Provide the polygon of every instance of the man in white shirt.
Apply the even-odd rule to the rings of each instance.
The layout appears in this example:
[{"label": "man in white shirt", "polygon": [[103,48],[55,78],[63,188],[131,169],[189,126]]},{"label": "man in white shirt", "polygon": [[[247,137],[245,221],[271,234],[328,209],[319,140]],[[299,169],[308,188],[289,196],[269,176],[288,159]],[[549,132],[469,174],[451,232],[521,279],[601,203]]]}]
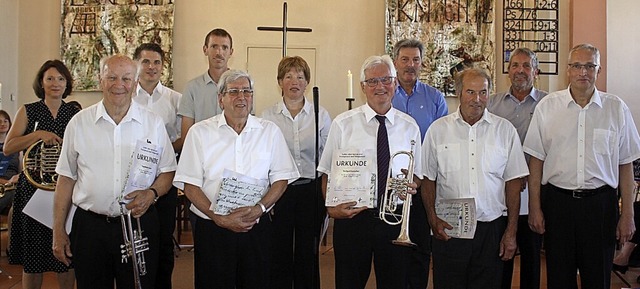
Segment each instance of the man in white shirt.
[{"label": "man in white shirt", "polygon": [[[269,233],[271,221],[267,215],[267,208],[271,208],[281,196],[289,183],[297,179],[299,174],[281,131],[274,123],[250,115],[253,101],[253,81],[247,73],[237,70],[230,70],[221,75],[218,97],[223,113],[195,124],[186,137],[174,185],[182,189],[192,203],[191,210],[196,216],[194,244],[195,248],[194,265],[195,289],[214,288],[269,288],[270,237]],[[247,202],[236,206],[228,214],[218,207],[232,195],[232,190]],[[234,185],[234,178],[251,183],[253,188],[264,188],[249,199],[246,191],[235,191],[227,187],[247,187],[243,185]],[[222,188],[224,183],[231,184]]]},{"label": "man in white shirt", "polygon": [[[449,288],[456,289],[471,288],[500,289],[503,269],[503,261],[513,258],[516,250],[516,235],[522,178],[528,175],[526,163],[517,131],[510,122],[486,111],[486,106],[491,86],[490,76],[482,69],[467,69],[457,75],[455,85],[456,93],[460,100],[460,105],[457,111],[434,122],[427,131],[422,148],[424,178],[421,192],[434,237],[432,241],[433,271],[434,288]],[[455,200],[463,198],[473,198],[476,207],[475,216],[477,224],[473,239],[452,238],[445,230],[452,230],[452,226],[436,214],[436,208],[442,200]],[[501,216],[506,209],[507,217]]]},{"label": "man in white shirt", "polygon": [[[514,125],[522,142],[524,141],[530,121],[536,106],[543,97],[549,93],[534,88],[534,81],[537,77],[539,72],[538,65],[538,60],[534,52],[527,48],[518,48],[511,52],[509,62],[508,73],[511,84],[510,90],[492,96],[489,100],[487,107],[488,111],[508,120]],[[540,252],[542,245],[542,235],[534,232],[528,227],[528,190],[526,186],[526,180],[523,180],[521,195],[520,213],[517,232],[517,243],[520,254],[520,289],[540,289]],[[514,259],[505,262],[502,289],[511,289]]]},{"label": "man in white shirt", "polygon": [[[74,263],[78,288],[112,288],[115,283],[118,288],[134,288],[133,262],[123,263],[120,246],[124,239],[120,215],[123,213],[120,203],[123,198],[129,202],[126,206],[133,218],[140,218],[144,237],[148,238],[149,250],[145,252],[147,274],[141,277],[142,287],[154,288],[156,270],[158,263],[158,217],[153,203],[169,190],[176,166],[175,155],[161,118],[141,107],[130,99],[137,82],[137,63],[125,56],[117,55],[105,59],[101,64],[100,86],[103,92],[102,101],[82,111],[72,118],[65,132],[65,139],[56,170],[59,176],[54,199],[53,250],[56,258],[67,264]],[[146,147],[159,151],[156,176],[149,187],[133,191],[125,196],[125,186],[130,178],[140,179],[145,173],[130,174],[136,146],[142,143]],[[78,207],[73,218],[73,228],[68,236],[65,228],[65,223],[72,203]]]},{"label": "man in white shirt", "polygon": [[[164,52],[158,43],[144,43],[137,47],[132,58],[137,61],[140,67],[140,73],[138,84],[132,98],[136,103],[161,117],[172,144],[175,149],[181,136],[181,118],[177,115],[178,105],[180,101],[181,94],[163,85],[159,80],[162,75],[164,60]],[[159,199],[155,205],[158,212],[160,229],[160,259],[156,283],[156,289],[172,289],[172,274],[174,266],[174,252],[173,233],[176,225],[177,193],[177,188],[172,186],[168,193]]]},{"label": "man in white shirt", "polygon": [[[401,174],[401,168],[408,168],[408,160],[399,158],[389,161],[389,155],[399,151],[412,151],[414,155],[414,176],[409,177],[412,183],[408,193],[416,193],[417,182],[421,176],[421,159],[419,146],[421,138],[420,129],[414,119],[392,107],[391,103],[396,85],[396,72],[392,59],[387,55],[382,56],[372,56],[366,59],[361,68],[361,88],[368,99],[366,104],[337,116],[331,126],[318,169],[323,174],[322,178],[325,200],[327,196],[327,183],[334,161],[334,153],[355,150],[371,158],[375,166],[369,166],[371,174],[363,174],[366,179],[376,178],[377,202],[372,209],[361,205],[354,201],[327,207],[327,214],[335,219],[334,228],[335,275],[336,289],[361,289],[365,288],[371,269],[372,259],[374,264],[377,288],[407,288],[407,283],[410,248],[393,244],[400,234],[400,225],[391,225],[380,219],[379,210],[382,195],[385,191],[389,170],[384,168],[392,167],[392,175]],[[409,204],[398,205],[396,213]],[[387,142],[379,140],[387,137]]]},{"label": "man in white shirt", "polygon": [[[572,48],[569,54],[567,74],[570,84],[568,89],[548,94],[536,107],[524,144],[524,151],[531,156],[529,166],[531,173],[528,180],[529,190],[529,224],[534,231],[544,235],[548,288],[577,288],[575,272],[579,271],[582,288],[610,288],[611,270],[616,241],[622,244],[630,239],[635,232],[633,205],[634,183],[632,162],[640,157],[640,138],[628,107],[618,96],[598,91],[594,85],[600,70],[600,54],[597,48],[589,44],[581,44]],[[622,198],[622,209],[618,219],[618,192]]]}]

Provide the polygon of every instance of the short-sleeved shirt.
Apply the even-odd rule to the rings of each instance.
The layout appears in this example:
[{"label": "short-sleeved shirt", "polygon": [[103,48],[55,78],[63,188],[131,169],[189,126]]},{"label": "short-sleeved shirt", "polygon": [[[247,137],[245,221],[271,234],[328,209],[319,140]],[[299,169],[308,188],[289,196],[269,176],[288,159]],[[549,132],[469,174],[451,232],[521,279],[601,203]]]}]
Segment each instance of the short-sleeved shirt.
[{"label": "short-sleeved shirt", "polygon": [[73,191],[72,200],[74,204],[85,210],[114,217],[120,215],[120,207],[118,200],[122,193],[126,181],[135,148],[139,140],[162,147],[157,174],[173,171],[177,168],[175,154],[161,118],[136,104],[132,101],[126,115],[117,125],[110,116],[109,117],[102,100],[75,115],[69,123],[65,132],[61,154],[55,171],[60,175],[68,177],[76,181]]},{"label": "short-sleeved shirt", "polygon": [[[223,172],[226,169],[260,180],[266,180],[271,184],[280,180],[287,180],[289,184],[300,177],[294,161],[290,154],[285,140],[279,128],[273,122],[249,115],[245,126],[239,135],[231,126],[229,126],[223,113],[195,124],[191,127],[185,140],[178,168],[173,182],[174,186],[183,189],[185,183],[201,188],[205,195],[212,203],[216,203],[220,188]],[[190,209],[199,216],[206,219],[211,219],[192,205]]]},{"label": "short-sleeved shirt", "polygon": [[168,134],[171,141],[174,142],[181,136],[181,118],[177,114],[180,101],[182,95],[179,93],[159,83],[154,89],[151,95],[138,84],[133,96],[133,100],[143,107],[156,114],[161,117],[165,125]]},{"label": "short-sleeved shirt", "polygon": [[[377,135],[379,127],[379,122],[376,118],[377,113],[367,104],[361,106],[343,113],[337,116],[332,123],[324,150],[317,170],[330,176],[334,153],[346,149],[371,149],[374,154],[377,154]],[[418,126],[414,119],[408,115],[392,107],[384,116],[386,117],[385,123],[387,131],[389,148],[390,155],[400,151],[412,151],[414,156],[414,174],[420,178],[422,175],[422,169],[420,151],[420,131]],[[400,173],[402,168],[408,168],[408,160],[404,158],[391,161],[390,166],[393,172]],[[376,164],[374,172],[377,170],[377,155],[373,155],[372,159]],[[412,140],[414,142],[413,151],[411,145]]]},{"label": "short-sleeved shirt", "polygon": [[[521,101],[511,94],[512,91],[495,94],[489,100],[487,106],[488,111],[508,120],[513,124],[517,131],[522,144],[523,143],[532,117],[536,106],[543,97],[549,93],[539,90],[532,88],[528,95]],[[521,192],[520,215],[528,215],[528,187],[524,187],[526,188]],[[525,158],[528,160],[528,155],[525,154]]]},{"label": "short-sleeved shirt", "polygon": [[[302,109],[294,118],[285,106],[284,101],[279,101],[274,105],[268,108],[262,113],[262,117],[275,123],[281,130],[284,136],[291,154],[295,161],[302,178],[306,178],[311,179],[315,178],[316,169],[315,164],[315,146],[316,138],[314,137],[315,131],[314,105],[305,98],[305,103]],[[328,112],[323,107],[319,107],[318,111],[319,127],[318,125],[319,151],[318,155],[321,155],[328,135],[331,123],[331,119]]]},{"label": "short-sleeved shirt", "polygon": [[485,109],[482,118],[473,125],[469,125],[462,117],[459,108],[456,112],[435,121],[428,130],[423,143],[423,170],[425,177],[432,181],[436,181],[436,203],[441,199],[454,199],[471,197],[475,198],[477,220],[487,222],[492,221],[501,216],[506,209],[505,190],[505,182],[528,175],[528,169],[517,132],[513,125],[507,120],[490,113]]},{"label": "short-sleeved shirt", "polygon": [[607,185],[617,189],[619,180],[619,165],[628,164],[640,157],[640,138],[628,106],[617,96],[595,90],[588,104],[583,108],[573,100],[569,89],[552,93],[543,98],[536,108],[524,144],[524,151],[537,159],[544,161],[542,179],[542,184],[550,183],[564,189],[592,189]]},{"label": "short-sleeved shirt", "polygon": [[206,71],[205,73],[193,79],[187,83],[186,88],[181,99],[178,111],[178,115],[193,118],[197,122],[204,120],[216,115],[220,114],[222,110],[219,105],[218,100],[218,86]]}]

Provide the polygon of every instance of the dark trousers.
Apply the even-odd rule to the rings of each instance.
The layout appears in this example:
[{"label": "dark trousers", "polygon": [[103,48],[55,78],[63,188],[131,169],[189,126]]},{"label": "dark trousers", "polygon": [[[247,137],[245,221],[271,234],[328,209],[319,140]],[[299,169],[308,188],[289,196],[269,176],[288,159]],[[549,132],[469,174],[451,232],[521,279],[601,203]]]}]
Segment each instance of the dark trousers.
[{"label": "dark trousers", "polygon": [[[71,249],[73,254],[72,260],[75,268],[76,284],[78,289],[114,289],[114,282],[118,289],[134,289],[133,263],[131,258],[127,258],[127,263],[123,263],[120,246],[123,242],[123,233],[120,218],[109,218],[78,208],[73,219],[73,228],[70,234]],[[154,288],[158,261],[158,217],[155,207],[151,206],[148,210],[140,219],[144,237],[148,238],[149,250],[143,253],[145,258],[147,274],[141,277],[142,288]],[[133,227],[137,229],[137,223],[132,216]]]},{"label": "dark trousers", "polygon": [[[540,257],[540,253],[542,245],[542,235],[536,233],[531,230],[528,224],[528,215],[520,215],[518,221],[518,229],[516,237],[518,247],[520,254],[520,281],[519,288],[524,289],[540,289],[540,268],[541,264]],[[514,259],[510,259],[509,261],[504,262],[504,271],[502,285],[502,289],[507,289],[511,288],[514,263]]]},{"label": "dark trousers", "polygon": [[311,182],[303,185],[290,185],[272,209],[272,246],[271,251],[272,255],[271,270],[271,288],[278,289],[294,288],[299,289],[309,289],[320,288],[318,250],[320,234],[326,211],[320,190],[315,190],[319,182]]},{"label": "dark trousers", "polygon": [[431,243],[430,226],[428,222],[426,212],[420,194],[416,194],[412,196],[412,204],[410,213],[409,230],[410,239],[418,246],[412,250],[410,254],[410,261],[408,277],[409,284],[408,288],[413,289],[426,289],[428,284],[430,259],[431,255]]},{"label": "dark trousers", "polygon": [[591,196],[578,199],[560,192],[557,188],[551,185],[544,185],[541,190],[542,208],[545,220],[545,247],[547,270],[547,285],[549,289],[577,289],[576,270],[580,271],[581,289],[609,289],[613,257],[616,243],[616,234],[618,207],[616,190],[610,187],[604,192]]},{"label": "dark trousers", "polygon": [[176,223],[177,197],[177,188],[172,186],[167,194],[159,198],[155,206],[158,212],[159,228],[159,260],[156,283],[156,289],[172,289],[172,274],[175,262],[174,257],[174,250],[173,233],[175,229]]},{"label": "dark trousers", "polygon": [[439,240],[435,238],[432,240],[433,274],[434,289],[469,289],[473,288],[494,289],[500,288],[502,279],[503,263],[499,256],[500,243],[506,227],[506,217],[500,217],[492,222],[478,222],[475,234],[473,239],[464,239],[452,238],[447,241]]},{"label": "dark trousers", "polygon": [[269,256],[271,221],[267,216],[263,216],[258,223],[249,232],[243,233],[236,233],[216,225],[213,221],[196,216],[195,226],[199,233],[195,235],[194,246],[194,261],[195,289],[209,289],[213,288],[220,289],[260,289],[269,288],[269,268],[270,254]]},{"label": "dark trousers", "polygon": [[376,289],[388,289],[407,288],[407,273],[409,254],[412,248],[391,244],[398,237],[400,230],[400,225],[394,226],[389,225],[378,218],[378,209],[370,209],[362,212],[350,219],[336,219],[334,225],[335,276],[336,284],[336,289],[364,289],[370,274],[372,259],[376,278]]}]

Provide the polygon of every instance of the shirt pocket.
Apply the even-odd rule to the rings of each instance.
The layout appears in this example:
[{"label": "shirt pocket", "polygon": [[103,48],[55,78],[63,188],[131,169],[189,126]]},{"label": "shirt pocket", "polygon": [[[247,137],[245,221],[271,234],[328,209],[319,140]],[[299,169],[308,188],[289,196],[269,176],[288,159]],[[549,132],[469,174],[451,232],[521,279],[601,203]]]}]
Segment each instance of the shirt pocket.
[{"label": "shirt pocket", "polygon": [[593,145],[594,151],[598,154],[606,155],[610,155],[612,150],[614,146],[614,141],[616,137],[616,133],[613,131],[605,129],[594,129],[593,134]]},{"label": "shirt pocket", "polygon": [[439,169],[443,172],[455,172],[460,170],[461,163],[461,159],[460,144],[454,143],[449,144],[442,144],[437,146],[437,160]]},{"label": "shirt pocket", "polygon": [[483,164],[484,172],[500,177],[503,175],[508,159],[508,154],[506,149],[497,146],[491,145],[486,145],[485,150],[483,156]]},{"label": "shirt pocket", "polygon": [[251,156],[251,160],[249,166],[249,171],[252,176],[259,178],[263,178],[268,175],[270,168],[271,159],[269,154],[263,151],[255,151],[257,152],[252,152]]}]

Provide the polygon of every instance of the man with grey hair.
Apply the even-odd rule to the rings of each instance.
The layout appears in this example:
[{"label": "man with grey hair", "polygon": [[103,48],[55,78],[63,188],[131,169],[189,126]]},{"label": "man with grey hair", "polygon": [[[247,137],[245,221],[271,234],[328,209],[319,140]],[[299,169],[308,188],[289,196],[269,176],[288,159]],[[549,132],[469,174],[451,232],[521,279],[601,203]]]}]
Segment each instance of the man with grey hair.
[{"label": "man with grey hair", "polygon": [[[534,81],[537,77],[539,72],[538,65],[538,60],[534,52],[527,48],[516,48],[510,55],[508,70],[511,86],[508,91],[492,95],[487,106],[488,111],[507,119],[516,127],[521,142],[523,142],[532,116],[536,106],[543,97],[549,93],[534,88]],[[528,190],[526,186],[526,180],[522,180],[521,193],[520,216],[518,220],[517,243],[520,254],[520,289],[538,289],[540,285],[540,252],[542,245],[542,235],[533,232],[528,225]],[[511,288],[514,261],[511,259],[505,262],[502,288],[506,289]]]},{"label": "man with grey hair", "polygon": [[[404,39],[397,42],[394,46],[394,64],[398,74],[398,84],[395,90],[395,95],[392,101],[393,107],[409,115],[415,119],[420,128],[422,141],[428,128],[435,120],[448,114],[448,109],[443,93],[431,86],[422,82],[418,79],[421,71],[424,46],[418,39]],[[428,285],[431,244],[430,228],[420,194],[417,194],[413,200],[414,204],[412,208],[409,226],[412,240],[417,244],[417,249],[411,252],[409,271],[409,289],[425,289]]]},{"label": "man with grey hair", "polygon": [[[617,96],[596,90],[595,82],[600,71],[600,55],[598,49],[590,44],[580,44],[570,49],[567,73],[570,83],[568,89],[551,93],[541,100],[534,113],[524,144],[524,151],[531,156],[529,166],[531,173],[528,180],[529,190],[529,224],[532,230],[544,235],[548,288],[577,288],[575,272],[579,271],[582,288],[610,288],[612,263],[616,240],[622,244],[631,238],[635,230],[633,215],[634,183],[632,162],[640,157],[640,138],[628,106]],[[618,219],[618,193],[622,198],[622,208]]]},{"label": "man with grey hair", "polygon": [[[144,252],[147,274],[141,277],[142,288],[154,288],[159,248],[158,217],[154,203],[170,189],[176,166],[174,151],[161,118],[132,101],[132,93],[137,83],[138,64],[126,56],[114,55],[101,62],[100,86],[103,93],[103,100],[81,111],[72,118],[65,132],[63,145],[56,171],[59,175],[54,198],[53,251],[56,258],[68,265],[73,260],[78,288],[113,288],[115,282],[117,288],[134,288],[134,264],[130,261],[124,264],[120,245],[124,242],[121,218],[122,211],[121,202],[128,202],[125,209],[130,211],[132,217],[140,220],[144,238],[148,239],[148,251]],[[136,147],[142,147],[157,152],[151,156],[157,165],[155,173],[148,173],[154,169],[135,170],[133,164],[134,152],[142,152]],[[77,206],[73,220],[73,228],[68,236],[64,227],[72,204]],[[127,185],[136,180],[133,188]]]},{"label": "man with grey hair", "polygon": [[[422,196],[434,237],[432,241],[433,271],[434,288],[447,288],[456,289],[471,288],[500,289],[504,261],[513,258],[516,250],[516,234],[522,178],[529,174],[517,131],[510,122],[485,110],[491,86],[491,79],[486,71],[474,67],[463,71],[456,76],[456,93],[460,100],[460,105],[457,111],[434,122],[426,134],[422,149],[424,179],[421,190]],[[469,197],[475,205],[475,216],[471,219],[477,221],[472,239],[452,237],[449,230],[454,229],[444,216],[436,214],[437,208],[442,208],[445,201],[455,203],[468,202]],[[502,215],[506,209],[507,217]]]},{"label": "man with grey hair", "polygon": [[[271,221],[267,213],[282,195],[288,184],[300,177],[281,130],[272,122],[250,115],[253,104],[253,80],[245,71],[229,70],[221,75],[218,90],[218,103],[223,110],[221,114],[194,124],[185,140],[180,161],[174,182],[175,186],[184,190],[186,196],[192,203],[191,210],[196,216],[194,246],[195,250],[194,263],[195,288],[269,288],[269,239]],[[223,200],[247,200],[232,206]],[[250,187],[252,191],[233,188]]]},{"label": "man with grey hair", "polygon": [[[408,161],[395,159],[390,161],[390,154],[400,151],[412,151],[414,155],[414,175],[409,177],[409,193],[415,194],[418,180],[421,176],[421,162],[420,151],[417,146],[421,138],[419,128],[414,119],[392,107],[391,103],[396,85],[396,71],[390,56],[385,55],[368,57],[361,68],[360,86],[367,98],[366,104],[338,115],[332,123],[318,169],[322,173],[323,191],[326,200],[327,194],[327,181],[334,183],[339,181],[329,179],[336,156],[346,152],[356,151],[369,158],[375,164],[362,169],[362,180],[376,180],[372,186],[378,202],[368,207],[357,200],[326,207],[328,214],[335,219],[334,228],[335,278],[337,289],[361,289],[365,288],[371,269],[371,264],[373,259],[377,288],[407,288],[408,259],[411,248],[392,244],[400,234],[400,226],[393,226],[380,219],[379,209],[381,205],[382,196],[386,191],[390,166],[393,176],[400,174],[401,168],[408,168]],[[398,211],[411,204],[406,203],[398,206]],[[376,144],[372,150],[372,143]]]}]

